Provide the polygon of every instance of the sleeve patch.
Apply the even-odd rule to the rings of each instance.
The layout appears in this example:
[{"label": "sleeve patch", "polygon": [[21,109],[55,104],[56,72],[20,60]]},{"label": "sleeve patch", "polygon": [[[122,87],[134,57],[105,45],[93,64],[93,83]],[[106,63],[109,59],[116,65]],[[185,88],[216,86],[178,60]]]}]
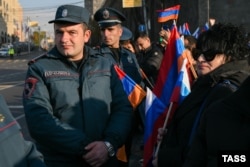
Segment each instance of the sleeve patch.
[{"label": "sleeve patch", "polygon": [[31,96],[35,89],[36,84],[38,81],[38,79],[33,77],[30,77],[26,79],[24,87],[24,97],[27,98]]}]

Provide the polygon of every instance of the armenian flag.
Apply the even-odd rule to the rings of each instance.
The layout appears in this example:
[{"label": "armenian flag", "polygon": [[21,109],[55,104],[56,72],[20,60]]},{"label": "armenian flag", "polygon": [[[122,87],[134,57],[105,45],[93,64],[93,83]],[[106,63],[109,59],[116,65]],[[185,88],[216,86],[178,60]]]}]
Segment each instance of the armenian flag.
[{"label": "armenian flag", "polygon": [[178,5],[162,10],[157,10],[158,13],[159,11],[158,16],[158,22],[165,22],[171,20],[176,20],[178,17],[179,12],[180,8],[180,5]]},{"label": "armenian flag", "polygon": [[[174,25],[172,30],[168,45],[163,59],[161,65],[156,84],[153,90],[154,95],[147,90],[146,102],[145,117],[145,124],[144,147],[144,158],[143,163],[144,167],[148,167],[152,165],[152,159],[156,152],[155,151],[155,147],[157,143],[157,139],[156,137],[158,133],[158,128],[165,127],[166,123],[170,121],[173,114],[177,107],[182,101],[190,92],[190,82],[187,71],[187,59],[182,57],[182,54],[184,50],[184,44],[178,33],[176,25]],[[154,100],[147,100],[152,99]]]},{"label": "armenian flag", "polygon": [[122,70],[116,65],[114,67],[117,74],[123,85],[123,87],[125,91],[128,96],[128,98],[130,102],[134,109],[138,106],[146,95],[146,92],[134,81]]}]

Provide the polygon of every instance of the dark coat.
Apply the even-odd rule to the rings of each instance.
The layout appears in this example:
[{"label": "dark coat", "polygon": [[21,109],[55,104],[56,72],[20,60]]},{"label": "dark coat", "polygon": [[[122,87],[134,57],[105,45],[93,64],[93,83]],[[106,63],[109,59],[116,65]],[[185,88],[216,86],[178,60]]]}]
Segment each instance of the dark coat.
[{"label": "dark coat", "polygon": [[[191,92],[182,103],[176,111],[172,120],[172,121],[168,127],[168,130],[166,135],[163,139],[158,155],[158,167],[164,167],[169,166],[173,167],[182,165],[185,159],[187,151],[188,151],[190,138],[193,125],[197,115],[202,105],[204,106],[202,110],[203,110],[218,100],[224,98],[233,92],[232,85],[239,87],[249,74],[248,63],[244,60],[227,63],[221,66],[216,69],[210,73],[204,76],[200,76],[194,84]],[[222,86],[218,86],[218,84],[223,82],[226,80],[232,84],[222,84]]]},{"label": "dark coat", "polygon": [[[223,163],[222,154],[231,154],[246,155],[249,159],[250,143],[250,135],[249,131],[250,127],[250,106],[249,102],[250,96],[250,76],[237,91],[228,97],[216,103],[207,109],[202,117],[200,125],[196,136],[192,144],[184,166],[187,167],[199,167],[203,166],[212,167],[220,166],[220,163]],[[238,163],[238,165],[243,164],[245,163]],[[248,165],[250,165],[249,160],[248,161]]]},{"label": "dark coat", "polygon": [[[79,67],[73,62],[69,61],[63,56],[55,48],[46,55],[36,60],[29,65],[26,78],[23,102],[27,122],[31,136],[36,140],[40,150],[43,153],[45,161],[55,162],[58,165],[50,165],[54,167],[58,166],[62,167],[66,166],[75,167],[89,166],[83,162],[82,156],[85,152],[84,147],[94,141],[108,141],[113,145],[116,150],[124,144],[131,130],[132,122],[132,113],[133,109],[124,90],[121,82],[116,73],[110,60],[100,55],[95,51],[89,47],[85,47],[85,57],[82,63]],[[110,167],[115,165],[105,164]],[[112,161],[116,157],[109,159]]]},{"label": "dark coat", "polygon": [[[152,45],[143,52],[142,51],[142,56],[139,61],[139,64],[142,69],[148,78],[148,79],[151,83],[154,86],[156,82],[158,75],[161,64],[163,58],[163,54],[160,48],[157,46],[153,44]],[[144,84],[150,88],[152,88],[152,87],[146,80]]]},{"label": "dark coat", "polygon": [[16,120],[13,117],[2,95],[0,95],[0,156],[0,166],[3,167],[44,167],[46,166],[43,161],[43,157],[41,153],[37,151],[36,147],[33,143],[24,139],[21,133],[20,127]]},{"label": "dark coat", "polygon": [[136,55],[130,51],[122,47],[121,47],[118,49],[116,49],[116,52],[112,52],[112,50],[107,46],[103,44],[100,48],[97,49],[100,53],[103,56],[109,58],[113,61],[114,64],[116,64],[130,77],[138,84],[142,84],[142,76],[140,72],[140,67],[137,60]]}]

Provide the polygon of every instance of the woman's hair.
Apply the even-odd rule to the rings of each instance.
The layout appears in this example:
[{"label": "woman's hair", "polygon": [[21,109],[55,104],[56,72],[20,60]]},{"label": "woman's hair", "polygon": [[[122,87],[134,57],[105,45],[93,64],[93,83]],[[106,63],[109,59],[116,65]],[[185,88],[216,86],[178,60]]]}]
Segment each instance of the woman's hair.
[{"label": "woman's hair", "polygon": [[248,42],[245,31],[242,26],[236,26],[230,23],[222,24],[224,23],[218,23],[214,25],[210,28],[210,29],[201,33],[197,39],[196,48],[202,52],[208,51],[209,50],[213,50],[218,53],[222,53],[226,56],[228,61],[231,61],[245,59],[249,56],[249,51]]}]

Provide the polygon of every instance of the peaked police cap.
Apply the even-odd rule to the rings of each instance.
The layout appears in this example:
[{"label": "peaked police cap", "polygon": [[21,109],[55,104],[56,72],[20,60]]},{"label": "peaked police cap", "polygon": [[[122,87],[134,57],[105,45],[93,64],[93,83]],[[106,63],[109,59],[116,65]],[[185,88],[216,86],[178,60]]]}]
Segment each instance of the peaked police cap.
[{"label": "peaked police cap", "polygon": [[74,23],[84,23],[88,24],[90,16],[90,15],[89,11],[85,8],[79,6],[71,5],[63,5],[59,7],[58,8],[56,12],[55,19],[48,22],[49,23],[67,22]]},{"label": "peaked police cap", "polygon": [[94,18],[97,23],[98,23],[100,27],[104,28],[113,26],[117,24],[121,24],[122,22],[126,20],[126,17],[121,13],[115,9],[113,8],[107,7],[103,7],[105,8],[102,8],[96,11],[95,15],[94,13]]}]

